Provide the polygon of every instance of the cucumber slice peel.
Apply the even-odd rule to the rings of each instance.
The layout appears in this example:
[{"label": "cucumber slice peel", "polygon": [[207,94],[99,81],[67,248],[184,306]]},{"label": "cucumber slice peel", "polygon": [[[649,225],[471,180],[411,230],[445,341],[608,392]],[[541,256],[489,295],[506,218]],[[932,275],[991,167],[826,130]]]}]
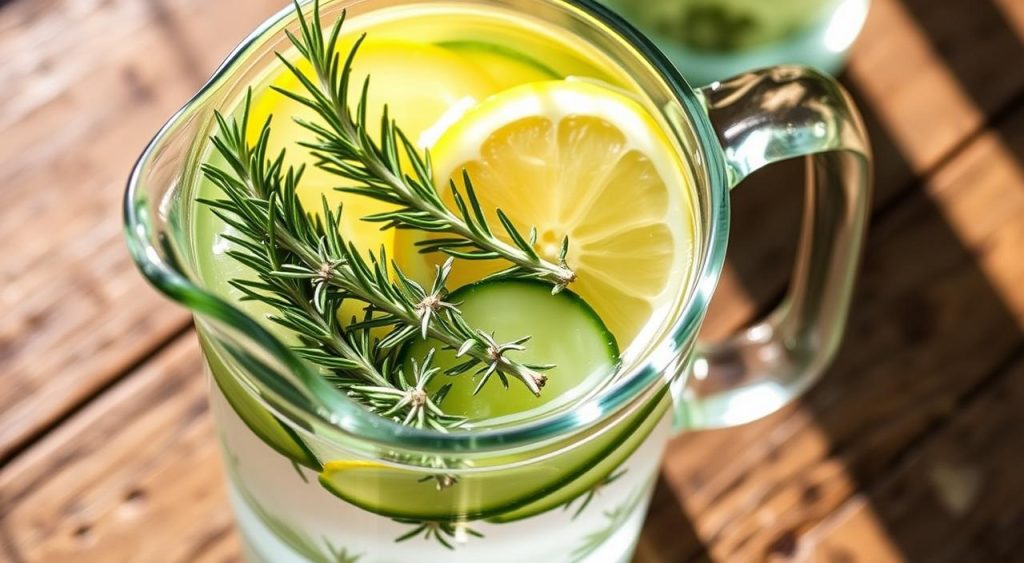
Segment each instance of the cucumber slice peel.
[{"label": "cucumber slice peel", "polygon": [[493,523],[504,523],[524,519],[556,508],[588,491],[616,469],[638,448],[661,419],[668,405],[664,394],[646,404],[615,429],[572,451],[535,464],[513,469],[460,475],[454,485],[441,489],[423,473],[394,467],[370,461],[334,461],[326,463],[319,479],[323,487],[343,500],[370,512],[386,517],[430,521],[463,521],[483,519]]},{"label": "cucumber slice peel", "polygon": [[[534,280],[477,281],[450,294],[446,301],[457,305],[469,326],[491,333],[499,343],[510,342],[529,335],[524,352],[508,352],[508,357],[524,364],[556,366],[545,373],[549,379],[539,398],[535,396],[519,382],[510,380],[507,389],[497,376],[493,376],[477,391],[478,377],[468,373],[452,377],[436,377],[427,390],[433,393],[450,384],[442,406],[447,413],[468,417],[471,423],[485,421],[491,426],[510,417],[521,419],[558,407],[563,407],[607,381],[617,367],[619,352],[615,339],[594,310],[580,297],[568,290],[552,296],[550,284]],[[434,366],[446,368],[463,363],[454,350],[445,350],[438,342],[418,340],[411,343],[403,352],[402,361],[409,368],[412,360],[422,361],[431,349],[435,349]]]},{"label": "cucumber slice peel", "polygon": [[[439,488],[429,474],[370,461],[327,461],[319,479],[323,487],[345,501],[386,517],[435,521],[490,519],[494,522],[517,520],[555,508],[583,493],[613,471],[639,446],[657,423],[666,406],[662,395],[649,401],[607,432],[566,452],[535,463],[502,470],[460,474],[455,485]],[[527,358],[535,363],[559,363],[562,367],[552,370],[546,393],[560,377],[563,393],[576,389],[596,370],[613,369],[619,359],[616,342],[594,311],[580,298],[567,290],[552,297],[549,283],[519,280],[481,282],[464,287],[450,295],[448,300],[458,305],[469,325],[494,331],[499,341],[514,339],[527,327],[538,333],[522,354],[538,353],[542,356]],[[468,415],[476,404],[503,400],[504,409],[490,409],[485,417],[508,416],[514,406],[520,411],[533,409],[536,399],[523,388],[524,397],[512,395],[516,384],[510,381],[510,389],[503,389],[497,379],[487,383],[478,396],[472,397],[474,383],[469,375],[461,375],[453,385],[443,405],[454,399]],[[418,341],[404,350],[404,360],[423,357],[432,344]],[[437,353],[437,366],[446,368],[460,361],[453,352]],[[464,403],[457,402],[461,392]],[[510,406],[511,401],[524,401]]]},{"label": "cucumber slice peel", "polygon": [[476,65],[484,75],[491,79],[499,89],[505,89],[523,83],[559,79],[561,75],[543,63],[515,49],[498,44],[481,41],[466,40],[462,41],[446,41],[437,43],[438,46],[456,53],[466,60]]},{"label": "cucumber slice peel", "polygon": [[281,421],[261,404],[229,373],[228,369],[201,331],[199,338],[202,351],[207,360],[213,379],[230,406],[241,420],[254,434],[275,451],[298,464],[318,472],[322,470],[320,462],[295,431]]},{"label": "cucumber slice peel", "polygon": [[668,406],[668,401],[663,398],[653,400],[639,411],[620,432],[615,433],[616,439],[600,440],[605,446],[603,450],[594,455],[589,463],[583,464],[565,478],[560,485],[537,500],[502,512],[487,519],[492,523],[508,523],[540,514],[559,507],[589,491],[617,469],[643,442],[660,421]]}]

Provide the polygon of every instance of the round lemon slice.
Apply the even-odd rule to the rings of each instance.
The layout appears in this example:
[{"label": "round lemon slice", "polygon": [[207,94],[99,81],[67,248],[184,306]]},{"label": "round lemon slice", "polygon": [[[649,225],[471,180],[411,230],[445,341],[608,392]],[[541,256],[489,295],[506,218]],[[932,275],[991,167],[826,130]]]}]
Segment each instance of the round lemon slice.
[{"label": "round lemon slice", "polygon": [[[364,78],[371,76],[368,98],[368,120],[371,135],[377,136],[383,108],[387,104],[390,115],[414,142],[444,120],[450,109],[471,106],[498,90],[491,80],[473,63],[446,49],[428,44],[368,37],[361,45],[353,63],[352,84],[356,85],[350,93],[349,103],[356,106]],[[248,142],[254,143],[259,136],[260,127],[269,116],[273,116],[269,153],[276,156],[283,148],[286,152],[286,164],[297,167],[305,164],[303,179],[296,192],[305,210],[319,214],[324,197],[332,208],[345,205],[339,226],[343,237],[365,251],[378,252],[382,247],[390,251],[394,243],[394,230],[381,230],[379,224],[363,221],[363,217],[388,210],[391,205],[365,196],[340,192],[334,188],[353,183],[319,168],[310,150],[298,143],[315,141],[315,135],[295,120],[323,123],[315,111],[267,86],[258,91],[251,108]],[[279,74],[271,78],[268,85],[298,94],[309,95],[291,71],[283,67]],[[353,300],[346,300],[340,313],[343,319],[362,316],[362,305]],[[311,65],[303,58],[295,62],[297,68],[309,77],[313,76]],[[352,42],[344,42],[338,50],[347,55]]]},{"label": "round lemon slice", "polygon": [[[353,63],[352,88],[349,103],[355,106],[363,79],[371,75],[368,111],[371,134],[376,135],[384,105],[388,106],[390,115],[414,142],[441,119],[454,106],[475,104],[497,90],[490,79],[473,64],[443,48],[428,44],[368,37],[361,45]],[[364,216],[385,211],[388,204],[363,196],[339,192],[333,188],[347,183],[344,179],[317,168],[310,151],[298,143],[315,141],[315,135],[298,123],[296,119],[317,123],[323,122],[313,110],[268,87],[259,91],[253,100],[250,117],[249,143],[255,142],[259,134],[259,127],[269,116],[273,116],[269,153],[273,156],[285,148],[287,165],[307,165],[297,193],[305,209],[315,213],[322,208],[321,198],[325,196],[332,207],[343,203],[345,208],[341,223],[342,236],[367,250],[377,251],[381,246],[392,248],[393,231],[379,229],[380,225],[361,220]],[[280,73],[267,85],[304,95],[309,95],[293,73],[282,66]],[[307,60],[299,59],[295,63],[299,70],[311,77],[313,72]],[[351,42],[344,42],[338,50],[344,54],[351,48]]]},{"label": "round lemon slice", "polygon": [[[570,240],[567,262],[579,278],[569,287],[585,299],[599,314],[624,349],[682,293],[693,249],[694,232],[689,181],[678,153],[659,124],[635,99],[593,82],[564,80],[532,83],[515,87],[490,97],[466,113],[440,136],[432,149],[435,178],[442,193],[448,194],[450,178],[464,191],[462,172],[466,170],[497,234],[501,230],[494,209],[501,208],[524,233],[536,227],[536,249],[545,259],[557,261],[564,236]],[[459,262],[449,282],[454,288],[508,266],[499,261]],[[410,250],[415,234],[402,233],[396,243],[402,265],[417,272]],[[443,260],[441,256],[429,256],[431,263]]]}]

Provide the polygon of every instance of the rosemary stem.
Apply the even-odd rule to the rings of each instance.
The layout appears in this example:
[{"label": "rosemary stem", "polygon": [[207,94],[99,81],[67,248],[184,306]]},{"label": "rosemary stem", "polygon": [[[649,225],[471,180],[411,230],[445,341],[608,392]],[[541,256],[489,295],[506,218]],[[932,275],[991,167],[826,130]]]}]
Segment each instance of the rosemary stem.
[{"label": "rosemary stem", "polygon": [[[463,220],[444,205],[421,197],[411,191],[405,180],[383,162],[372,148],[358,142],[359,160],[379,181],[383,181],[399,196],[405,205],[426,213],[435,219],[445,222],[449,231],[475,243],[479,247],[495,254],[526,271],[541,270],[545,273],[541,277],[560,287],[566,287],[576,279],[576,272],[567,266],[553,263],[536,254],[534,260],[520,250],[496,237],[481,237]],[[348,139],[369,139],[360,134],[359,127],[354,123],[344,100],[340,99],[331,83],[331,78],[325,68],[313,60],[313,65],[321,92],[329,101],[340,128],[337,133]]]},{"label": "rosemary stem", "polygon": [[[463,360],[443,372],[453,377],[473,370],[478,379],[475,394],[495,375],[508,387],[508,378],[518,379],[537,397],[547,377],[540,373],[554,366],[521,363],[507,356],[510,352],[523,350],[527,337],[499,344],[491,334],[471,327],[453,304],[444,302],[451,261],[458,257],[481,260],[506,258],[511,267],[487,279],[531,278],[551,281],[555,294],[576,278],[565,262],[569,241],[564,239],[558,266],[540,257],[534,248],[536,231],[525,237],[500,209],[494,209],[509,240],[494,235],[467,176],[464,196],[453,183],[452,193],[461,216],[446,206],[433,183],[429,153],[419,151],[383,110],[380,146],[374,142],[367,129],[368,77],[365,81],[355,113],[346,100],[358,40],[342,65],[337,47],[344,11],[326,39],[320,21],[319,2],[314,0],[313,17],[307,20],[296,3],[302,38],[287,33],[293,44],[312,65],[316,77],[306,75],[281,54],[277,55],[297,78],[311,97],[274,87],[276,91],[316,111],[328,126],[302,120],[298,122],[317,135],[317,143],[298,143],[322,159],[316,165],[356,184],[338,189],[395,204],[395,209],[361,218],[391,228],[415,228],[428,232],[450,232],[455,239],[440,239],[427,250],[451,255],[428,289],[407,277],[382,249],[380,254],[359,249],[341,234],[341,210],[334,211],[323,197],[322,217],[316,218],[303,207],[297,191],[304,167],[285,166],[285,151],[269,159],[270,118],[265,119],[257,141],[250,146],[248,131],[252,92],[247,93],[244,116],[230,124],[220,113],[215,114],[221,131],[210,139],[229,164],[230,171],[204,164],[207,177],[224,190],[226,199],[206,200],[217,215],[241,233],[227,237],[240,247],[228,253],[257,273],[261,281],[233,280],[248,298],[268,304],[281,313],[272,320],[296,332],[303,345],[299,353],[328,369],[352,372],[351,380],[343,377],[338,382],[355,392],[357,380],[381,388],[407,388],[400,345],[414,338],[431,338]],[[432,351],[417,372],[417,392],[408,396],[364,390],[362,400],[373,409],[398,420],[399,410],[409,408],[403,423],[450,429],[464,420],[447,415],[432,401],[441,401],[451,384],[446,384],[431,397],[421,386],[442,369],[430,366]],[[338,317],[341,304],[350,299],[366,304],[367,316],[347,326]],[[389,327],[390,332],[381,339],[373,334],[374,327]],[[415,169],[415,177],[404,173],[407,162]]]},{"label": "rosemary stem", "polygon": [[[343,338],[333,331],[329,331],[330,337],[329,344],[339,355],[355,362],[359,365],[358,371],[364,378],[377,385],[386,386],[390,384],[387,379],[368,358],[355,349]],[[322,316],[304,296],[293,294],[293,301],[301,306],[307,315],[320,321],[323,328],[328,332],[327,325]]]},{"label": "rosemary stem", "polygon": [[[535,396],[539,396],[541,387],[546,380],[545,376],[523,365],[509,361],[502,355],[500,350],[488,345],[479,338],[475,338],[476,345],[463,352],[487,365],[493,364],[523,382]],[[332,272],[325,280],[330,284],[354,295],[379,310],[392,315],[414,327],[420,323],[419,314],[392,301],[364,290],[358,284],[350,282],[357,277],[350,270],[341,275]],[[310,269],[317,269],[322,266],[320,258],[310,248],[293,237],[283,222],[275,219],[278,227],[273,230],[278,244],[301,259]],[[332,342],[336,342],[338,352],[364,365],[365,374],[375,381],[387,385],[386,379],[359,353],[351,349],[347,342],[332,333]],[[428,323],[427,335],[453,349],[462,351],[465,343],[449,331],[437,328],[437,323]],[[265,197],[247,169],[240,178],[252,195]],[[319,316],[306,299],[298,298],[297,302],[301,303],[304,309]],[[348,264],[340,263],[337,268],[351,268]]]},{"label": "rosemary stem", "polygon": [[[501,355],[501,351],[483,342],[478,338],[474,338],[477,345],[465,350],[466,354],[486,364],[500,363],[500,369],[510,373],[525,384],[535,396],[540,396],[540,388],[546,380],[544,376],[520,364],[509,361]],[[360,297],[375,308],[399,318],[409,325],[415,326],[420,323],[419,314],[398,305],[386,299],[380,299],[375,296],[359,293]],[[465,343],[449,331],[438,328],[438,322],[428,323],[427,335],[454,350],[460,350]],[[350,276],[332,274],[327,282],[348,292],[355,293],[359,290],[358,286],[349,282]],[[306,264],[312,267],[316,264]]]},{"label": "rosemary stem", "polygon": [[[360,366],[358,370],[365,378],[377,384],[384,385],[389,385],[388,381],[371,361],[358,351],[353,348],[346,340],[328,328],[328,324],[320,313],[307,298],[297,292],[292,291],[289,296],[294,303],[301,307],[308,316],[317,320],[321,326],[330,336],[330,346],[344,358],[354,361]],[[319,266],[319,260],[305,245],[301,244],[283,228],[275,229],[277,242],[311,266]],[[261,197],[267,195],[261,193],[248,170],[239,176],[250,192]]]},{"label": "rosemary stem", "polygon": [[[380,177],[386,179],[393,189],[402,196],[405,204],[430,214],[433,218],[443,220],[449,224],[449,231],[471,240],[477,240],[477,235],[464,222],[446,207],[433,205],[417,197],[409,191],[404,182],[388,169],[380,160],[368,155],[364,148],[363,155],[369,168]],[[532,261],[514,247],[497,238],[487,238],[476,242],[482,247],[499,255],[503,259],[525,269],[543,269],[546,273],[545,278],[554,283],[566,286],[577,278],[575,272],[566,266],[562,266],[541,258],[536,262]],[[351,121],[343,121],[348,127],[352,127]]]}]

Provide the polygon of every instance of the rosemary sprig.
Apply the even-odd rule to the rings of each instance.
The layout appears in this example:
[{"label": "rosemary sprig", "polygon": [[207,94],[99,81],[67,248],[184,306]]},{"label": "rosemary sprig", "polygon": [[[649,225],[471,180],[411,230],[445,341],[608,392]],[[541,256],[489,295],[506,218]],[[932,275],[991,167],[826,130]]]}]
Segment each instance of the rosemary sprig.
[{"label": "rosemary sprig", "polygon": [[[235,279],[229,283],[242,292],[244,301],[259,301],[271,306],[278,312],[270,319],[298,335],[301,343],[292,348],[300,355],[321,368],[327,378],[370,410],[405,423],[445,431],[463,424],[463,418],[445,414],[438,406],[447,388],[431,398],[423,389],[438,369],[430,366],[432,354],[425,359],[422,366],[417,365],[413,385],[408,384],[401,370],[395,370],[392,358],[372,339],[368,328],[359,326],[346,328],[337,316],[345,296],[321,283],[306,284],[293,276],[279,274],[294,256],[277,245],[278,236],[289,236],[276,228],[280,193],[293,195],[302,172],[288,170],[281,185],[282,158],[272,161],[265,160],[267,129],[251,153],[239,141],[245,138],[245,125],[233,127],[218,116],[224,134],[214,138],[214,144],[232,166],[241,165],[245,175],[234,176],[214,166],[204,166],[204,173],[228,195],[227,200],[201,200],[214,208],[215,213],[238,230],[243,236],[223,235],[238,248],[227,251],[230,256],[257,272],[257,280]],[[268,199],[245,198],[243,177],[251,180],[255,192],[269,194]],[[318,255],[323,255],[323,249],[318,248]],[[262,216],[262,225],[256,221]]]},{"label": "rosemary sprig", "polygon": [[[507,388],[509,377],[520,380],[537,396],[547,377],[539,372],[552,366],[521,364],[507,357],[508,351],[521,350],[528,337],[504,344],[497,343],[492,336],[468,326],[455,306],[444,301],[447,295],[445,284],[452,263],[439,268],[429,292],[390,263],[384,250],[366,257],[339,232],[340,207],[332,211],[324,198],[321,218],[306,214],[296,193],[303,169],[284,168],[284,151],[272,160],[267,155],[271,120],[264,123],[254,146],[247,145],[251,92],[248,93],[241,122],[216,115],[219,131],[211,140],[230,170],[204,164],[203,171],[225,194],[225,199],[203,200],[221,219],[241,233],[228,239],[239,247],[231,255],[257,272],[258,281],[233,280],[246,299],[262,301],[281,312],[273,320],[297,332],[305,344],[296,351],[318,365],[332,369],[338,384],[379,412],[396,413],[395,406],[409,411],[402,419],[435,426],[444,425],[435,414],[437,399],[423,399],[422,387],[436,373],[426,360],[417,370],[416,385],[404,388],[404,377],[395,374],[394,350],[417,335],[437,339],[466,360],[445,372],[453,376],[475,370],[480,377],[477,391],[495,374]],[[335,313],[346,298],[366,304],[367,317],[344,328]],[[381,340],[371,339],[368,330],[381,325],[392,330]],[[380,390],[387,388],[404,393],[400,395]],[[352,386],[358,379],[369,387]]]},{"label": "rosemary sprig", "polygon": [[576,501],[582,499],[582,501],[573,513],[572,520],[576,520],[579,516],[600,493],[608,486],[613,483],[626,473],[627,469],[624,468],[607,476],[591,488],[580,495],[566,502],[563,506],[563,510],[569,510]]},{"label": "rosemary sprig", "polygon": [[403,542],[415,537],[421,536],[425,540],[433,539],[446,549],[455,550],[455,543],[463,543],[471,536],[478,538],[484,538],[483,534],[470,528],[464,521],[456,523],[436,521],[428,521],[409,519],[392,519],[398,523],[413,526],[411,530],[403,534],[394,540],[397,543]]},{"label": "rosemary sprig", "polygon": [[[311,65],[316,75],[315,80],[305,75],[282,54],[277,55],[304,87],[307,95],[278,88],[278,92],[314,110],[325,124],[296,120],[316,136],[316,141],[301,144],[311,150],[320,168],[351,181],[356,185],[336,188],[342,191],[366,196],[395,205],[396,209],[364,217],[368,221],[382,223],[384,228],[400,228],[445,233],[449,236],[420,242],[421,252],[442,252],[451,256],[471,260],[505,259],[510,267],[494,274],[489,278],[533,278],[553,283],[553,293],[559,292],[576,279],[576,274],[566,263],[569,241],[563,238],[558,264],[544,259],[533,249],[538,234],[533,227],[525,237],[500,208],[494,211],[511,244],[496,236],[484,214],[468,173],[463,170],[464,194],[451,180],[450,189],[458,214],[447,207],[435,187],[429,152],[421,153],[390,117],[386,105],[381,118],[379,141],[373,139],[367,128],[369,77],[364,80],[356,109],[347,103],[352,76],[352,63],[365,36],[360,36],[343,61],[338,49],[338,39],[345,17],[344,11],[325,38],[317,0],[314,5],[311,19],[306,19],[296,1],[301,31],[299,38],[288,31],[288,36],[297,50]],[[402,164],[404,154],[414,174],[406,174]]]},{"label": "rosemary sprig", "polygon": [[421,365],[414,360],[414,383],[408,383],[403,376],[398,378],[397,385],[351,385],[347,387],[350,392],[362,397],[364,403],[368,403],[371,409],[386,417],[394,417],[405,411],[402,423],[419,427],[431,426],[438,430],[442,430],[462,424],[465,419],[446,414],[439,406],[450,388],[450,385],[444,387],[432,397],[425,389],[430,380],[442,370],[431,365],[435,349],[431,349]]}]

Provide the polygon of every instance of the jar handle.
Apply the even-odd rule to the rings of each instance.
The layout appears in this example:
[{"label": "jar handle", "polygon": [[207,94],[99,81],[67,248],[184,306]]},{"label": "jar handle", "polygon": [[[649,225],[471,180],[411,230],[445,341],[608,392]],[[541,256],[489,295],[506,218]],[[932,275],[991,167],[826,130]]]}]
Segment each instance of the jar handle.
[{"label": "jar handle", "polygon": [[678,420],[683,428],[709,428],[730,426],[758,419],[781,408],[811,384],[830,363],[841,341],[868,217],[872,160],[862,121],[849,96],[835,79],[807,67],[780,66],[745,74],[699,89],[722,148],[731,189],[762,166],[794,157],[806,157],[806,199],[799,245],[789,290],[781,305],[765,318],[724,342],[698,343],[692,362],[691,376],[677,396],[680,407]]}]

